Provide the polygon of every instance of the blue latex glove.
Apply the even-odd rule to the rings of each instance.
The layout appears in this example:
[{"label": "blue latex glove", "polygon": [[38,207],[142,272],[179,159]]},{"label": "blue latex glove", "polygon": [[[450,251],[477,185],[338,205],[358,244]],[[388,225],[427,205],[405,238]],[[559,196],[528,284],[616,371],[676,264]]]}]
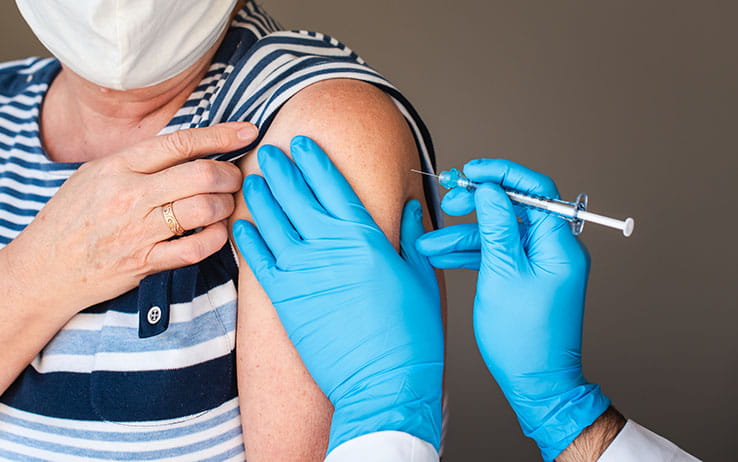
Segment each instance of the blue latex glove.
[{"label": "blue latex glove", "polygon": [[290,147],[294,163],[275,146],[263,146],[258,153],[258,161],[264,176],[250,175],[244,181],[243,193],[258,229],[241,219],[234,224],[234,237],[241,252],[272,302],[289,336],[314,379],[335,407],[330,435],[329,452],[345,441],[372,432],[387,430],[403,431],[431,443],[438,449],[440,444],[443,360],[444,350],[439,291],[433,268],[415,248],[414,242],[424,231],[421,220],[422,210],[418,201],[410,201],[404,209],[401,232],[403,256],[398,253],[374,221],[348,183],[317,144],[305,137],[294,137]]},{"label": "blue latex glove", "polygon": [[571,232],[568,222],[540,211],[513,205],[499,185],[524,193],[559,198],[558,192],[552,179],[509,161],[498,159],[479,159],[467,163],[464,168],[465,176],[482,184],[474,193],[455,187],[443,198],[442,207],[449,215],[464,215],[476,209],[478,223],[453,226],[426,234],[417,243],[418,248],[438,267],[479,269],[474,311],[474,331],[483,359],[517,415],[524,433],[536,441],[546,462],[553,460],[588,426],[607,409],[610,403],[597,386],[586,381],[582,374],[581,355],[582,325],[589,258],[585,249]]}]

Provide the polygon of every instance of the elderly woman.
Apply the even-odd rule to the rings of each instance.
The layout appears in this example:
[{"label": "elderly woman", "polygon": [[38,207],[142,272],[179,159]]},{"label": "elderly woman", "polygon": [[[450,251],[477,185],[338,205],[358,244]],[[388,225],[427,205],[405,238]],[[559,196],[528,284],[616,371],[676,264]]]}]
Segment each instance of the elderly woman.
[{"label": "elderly woman", "polygon": [[303,133],[317,141],[344,173],[391,241],[397,246],[402,204],[424,195],[421,180],[406,173],[412,168],[431,169],[432,149],[423,123],[403,96],[344,45],[322,34],[284,31],[255,2],[183,0],[131,1],[17,0],[22,15],[56,59],[30,58],[0,66],[0,367],[0,459],[244,460],[312,461],[324,458],[332,408],[306,371],[260,286],[228,241],[228,219],[250,217],[238,193],[243,175],[260,171],[251,151],[266,143],[286,149],[292,136]]}]

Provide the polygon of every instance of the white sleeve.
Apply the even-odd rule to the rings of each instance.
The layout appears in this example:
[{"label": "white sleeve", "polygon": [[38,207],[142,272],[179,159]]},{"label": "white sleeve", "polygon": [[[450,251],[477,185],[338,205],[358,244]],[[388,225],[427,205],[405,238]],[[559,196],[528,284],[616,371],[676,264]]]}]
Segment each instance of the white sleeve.
[{"label": "white sleeve", "polygon": [[428,443],[407,433],[395,431],[381,431],[360,436],[344,443],[333,450],[326,458],[324,462],[439,462],[439,457],[434,447]]},{"label": "white sleeve", "polygon": [[697,458],[690,455],[671,442],[628,419],[624,427],[597,461],[600,462],[700,462]]}]

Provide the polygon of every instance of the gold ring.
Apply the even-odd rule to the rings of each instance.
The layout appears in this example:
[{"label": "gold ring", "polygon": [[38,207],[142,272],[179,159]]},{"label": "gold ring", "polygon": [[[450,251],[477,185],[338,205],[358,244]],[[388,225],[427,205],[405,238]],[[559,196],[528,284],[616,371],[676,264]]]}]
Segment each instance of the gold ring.
[{"label": "gold ring", "polygon": [[176,218],[173,212],[173,202],[170,202],[162,206],[162,212],[164,220],[168,226],[171,232],[176,236],[180,236],[184,234],[185,230],[180,224]]}]

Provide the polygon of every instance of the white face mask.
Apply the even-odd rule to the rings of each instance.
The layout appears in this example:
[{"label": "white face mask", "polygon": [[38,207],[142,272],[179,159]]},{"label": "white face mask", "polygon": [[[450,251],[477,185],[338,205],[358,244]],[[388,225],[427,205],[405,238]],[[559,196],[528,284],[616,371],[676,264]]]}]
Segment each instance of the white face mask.
[{"label": "white face mask", "polygon": [[16,0],[19,10],[41,42],[66,66],[87,80],[104,87],[122,90],[148,87],[172,78],[194,64],[213,46],[229,23],[230,16],[237,0]]}]

